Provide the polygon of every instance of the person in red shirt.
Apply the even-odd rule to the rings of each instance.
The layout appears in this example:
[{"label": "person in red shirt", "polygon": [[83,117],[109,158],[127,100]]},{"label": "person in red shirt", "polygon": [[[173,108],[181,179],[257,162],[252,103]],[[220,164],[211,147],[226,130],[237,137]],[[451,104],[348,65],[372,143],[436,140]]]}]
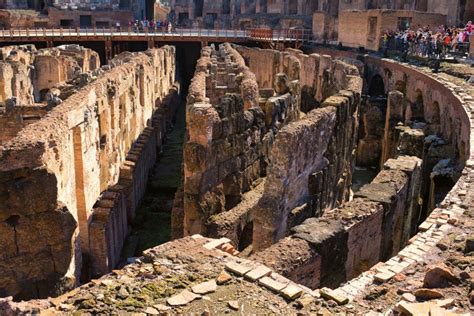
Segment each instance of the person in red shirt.
[{"label": "person in red shirt", "polygon": [[466,31],[469,35],[472,34],[472,33],[474,26],[472,23],[472,21],[469,21],[467,24],[465,29]]}]

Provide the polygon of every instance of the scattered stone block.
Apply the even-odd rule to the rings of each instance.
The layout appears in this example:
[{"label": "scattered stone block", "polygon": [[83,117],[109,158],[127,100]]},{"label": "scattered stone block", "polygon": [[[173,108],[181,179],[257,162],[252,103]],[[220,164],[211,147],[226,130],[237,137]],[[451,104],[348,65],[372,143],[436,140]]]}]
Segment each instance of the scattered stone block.
[{"label": "scattered stone block", "polygon": [[304,308],[308,306],[314,302],[315,300],[316,299],[312,296],[308,294],[304,294],[299,298],[298,298],[296,302],[297,304],[300,308]]},{"label": "scattered stone block", "polygon": [[403,295],[402,293],[402,298],[406,301],[412,303],[416,302],[416,298],[413,294],[409,293],[404,293]]},{"label": "scattered stone block", "polygon": [[195,294],[190,291],[186,290],[183,290],[182,292],[167,299],[167,303],[171,306],[180,306],[185,305],[195,300],[196,299],[202,297],[199,295]]},{"label": "scattered stone block", "polygon": [[419,227],[419,230],[422,231],[428,231],[433,225],[434,224],[427,221],[423,222]]},{"label": "scattered stone block", "polygon": [[217,276],[216,282],[218,285],[222,285],[232,280],[232,277],[226,272],[225,271],[221,271],[221,272],[218,277]]},{"label": "scattered stone block", "polygon": [[451,283],[455,284],[459,283],[459,280],[447,266],[443,265],[439,265],[437,266],[433,266],[429,267],[425,275],[423,283],[423,287],[428,288],[441,288],[448,287]]},{"label": "scattered stone block", "polygon": [[411,316],[428,315],[432,305],[432,303],[410,303],[402,301],[402,302],[398,303],[396,309],[397,307],[397,310],[405,315]]},{"label": "scattered stone block", "polygon": [[159,315],[160,313],[159,311],[152,307],[147,307],[144,311],[145,314],[150,315]]},{"label": "scattered stone block", "polygon": [[414,294],[418,300],[425,300],[438,299],[444,297],[444,295],[440,292],[436,290],[430,289],[423,288],[415,290]]},{"label": "scattered stone block", "polygon": [[204,282],[195,286],[192,287],[192,291],[197,294],[201,294],[202,295],[210,293],[215,292],[217,288],[217,284],[215,280],[209,280],[211,281]]},{"label": "scattered stone block", "polygon": [[161,312],[163,312],[171,310],[171,307],[161,304],[157,304],[152,306],[157,310]]},{"label": "scattered stone block", "polygon": [[229,301],[228,304],[229,307],[234,310],[239,310],[239,302],[237,301]]},{"label": "scattered stone block", "polygon": [[437,300],[435,301],[437,305],[438,306],[448,308],[446,307],[450,307],[454,305],[454,299],[444,299],[440,300]]},{"label": "scattered stone block", "polygon": [[429,314],[431,316],[443,316],[447,315],[447,311],[445,309],[435,305],[436,306],[431,306]]},{"label": "scattered stone block", "polygon": [[210,250],[211,249],[217,248],[225,244],[230,242],[230,239],[224,237],[222,238],[213,240],[205,244],[203,247]]}]

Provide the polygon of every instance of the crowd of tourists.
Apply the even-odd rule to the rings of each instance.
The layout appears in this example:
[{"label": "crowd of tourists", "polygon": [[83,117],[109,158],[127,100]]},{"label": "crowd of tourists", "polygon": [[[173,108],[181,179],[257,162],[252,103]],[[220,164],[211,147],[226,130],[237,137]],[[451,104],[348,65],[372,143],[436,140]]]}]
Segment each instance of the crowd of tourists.
[{"label": "crowd of tourists", "polygon": [[[167,20],[163,21],[159,20],[155,21],[151,20],[133,20],[128,23],[128,27],[132,30],[136,32],[140,32],[145,30],[154,31],[166,31],[171,32],[173,28],[173,24],[172,22]],[[121,30],[121,26],[119,22],[116,23],[116,28],[117,30]]]},{"label": "crowd of tourists", "polygon": [[394,50],[401,51],[408,55],[433,58],[442,58],[447,55],[455,53],[462,54],[467,53],[469,49],[469,38],[474,30],[474,24],[470,21],[462,28],[440,26],[434,30],[427,27],[420,27],[416,30],[410,29],[403,31],[385,31],[382,38],[382,48],[385,53],[390,50]]}]

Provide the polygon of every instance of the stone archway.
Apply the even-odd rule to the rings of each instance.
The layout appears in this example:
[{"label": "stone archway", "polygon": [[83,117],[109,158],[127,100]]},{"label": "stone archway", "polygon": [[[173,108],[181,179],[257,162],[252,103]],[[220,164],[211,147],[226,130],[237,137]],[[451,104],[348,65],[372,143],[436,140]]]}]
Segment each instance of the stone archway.
[{"label": "stone archway", "polygon": [[386,95],[385,90],[385,85],[382,77],[378,74],[373,76],[370,82],[368,93],[371,97],[382,96]]}]

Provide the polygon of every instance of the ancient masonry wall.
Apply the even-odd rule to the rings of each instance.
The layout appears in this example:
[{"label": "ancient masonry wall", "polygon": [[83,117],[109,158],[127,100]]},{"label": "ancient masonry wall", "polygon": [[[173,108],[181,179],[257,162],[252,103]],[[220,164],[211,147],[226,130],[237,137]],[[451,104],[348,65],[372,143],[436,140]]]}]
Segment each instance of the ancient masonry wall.
[{"label": "ancient masonry wall", "polygon": [[0,144],[4,143],[14,137],[23,127],[36,121],[46,114],[52,107],[57,105],[62,101],[58,98],[52,101],[53,95],[60,94],[56,92],[51,93],[52,88],[90,72],[99,70],[100,64],[98,54],[91,50],[75,45],[67,45],[54,48],[37,50],[32,44],[22,46],[9,46],[0,48]]},{"label": "ancient masonry wall", "polygon": [[[424,264],[424,258],[435,248],[437,243],[448,235],[453,226],[470,206],[472,199],[472,184],[474,177],[474,148],[471,143],[474,138],[473,117],[474,104],[471,97],[461,88],[453,83],[448,81],[441,75],[427,73],[415,67],[406,65],[399,65],[392,61],[386,60],[375,60],[375,65],[392,70],[396,77],[408,76],[407,91],[412,91],[411,84],[431,86],[429,90],[422,90],[424,99],[429,101],[425,104],[429,105],[436,101],[444,108],[444,116],[440,122],[443,126],[440,131],[452,129],[449,139],[458,146],[462,146],[463,150],[457,150],[456,159],[461,167],[460,178],[456,179],[456,183],[445,197],[418,227],[418,233],[408,241],[408,245],[401,250],[398,254],[387,261],[379,264],[339,287],[335,292],[350,299],[362,296],[370,290],[372,286],[388,281],[394,277],[397,273],[401,273],[409,267]],[[388,84],[394,84],[391,79]]]},{"label": "ancient masonry wall", "polygon": [[[348,280],[355,279],[337,290],[338,295],[353,297],[364,292],[364,288],[375,282],[384,282],[415,262],[422,260],[422,255],[441,238],[449,228],[448,221],[456,218],[465,206],[463,202],[472,165],[471,133],[471,123],[466,111],[470,97],[452,84],[424,73],[414,68],[388,61],[367,57],[375,67],[380,67],[382,73],[388,73],[389,89],[401,86],[401,77],[406,84],[405,94],[395,91],[390,93],[386,127],[392,141],[387,147],[390,153],[382,166],[382,170],[373,181],[354,195],[354,199],[333,210],[325,212],[321,217],[308,219],[303,224],[292,229],[292,235],[263,251],[253,255],[252,259],[263,263],[296,282],[309,287],[337,287]],[[433,212],[422,223],[422,197],[424,193],[424,171],[432,158],[423,153],[423,139],[429,143],[432,136],[426,137],[423,132],[432,133],[432,129],[445,139],[444,144],[451,143],[455,150],[439,150],[453,161],[455,166],[441,171],[454,178],[455,186],[441,203],[437,203]],[[406,126],[395,126],[389,118],[403,105],[402,116],[412,115],[417,107],[417,88],[428,85],[432,88],[424,90],[424,108],[418,109],[428,122],[420,137]],[[432,106],[435,101],[443,102],[445,120],[432,120],[438,113]],[[302,259],[294,265],[294,258],[281,254],[290,249]],[[458,167],[462,169],[466,163],[466,168],[458,173],[462,176],[459,180],[452,175]],[[431,193],[435,193],[433,172],[428,180],[431,184]],[[418,232],[417,236],[410,238]],[[368,272],[363,272],[372,267]]]},{"label": "ancient masonry wall", "polygon": [[[0,148],[0,235],[2,239],[0,257],[1,295],[13,295],[24,298],[52,295],[55,289],[63,290],[76,285],[80,273],[82,256],[94,254],[90,249],[102,240],[96,240],[94,233],[89,244],[89,233],[90,223],[99,221],[121,223],[109,229],[114,233],[114,242],[121,243],[125,233],[123,202],[127,208],[127,219],[133,218],[133,207],[139,200],[144,189],[144,180],[152,162],[146,154],[151,154],[163,131],[162,122],[169,117],[158,114],[153,115],[168,95],[176,93],[175,81],[175,49],[168,46],[143,53],[120,55],[114,62],[115,66],[52,110],[46,117],[26,127],[15,137]],[[115,209],[109,212],[103,211],[94,217],[95,207],[101,205],[105,209],[111,205],[106,199],[114,201]],[[109,268],[116,262],[116,251],[110,257],[104,256]],[[103,251],[108,254],[110,248],[118,249],[117,245],[106,242],[107,246]],[[110,232],[106,231],[100,238],[108,238]],[[149,145],[146,139],[154,139]]]},{"label": "ancient masonry wall", "polygon": [[[282,74],[282,88],[273,98],[273,90],[270,97],[259,101],[259,90],[254,74],[249,70],[238,52],[228,44],[219,46],[219,51],[214,51],[210,48],[203,49],[202,57],[198,62],[196,73],[190,88],[187,110],[188,139],[185,145],[184,164],[185,175],[184,192],[184,234],[206,233],[206,224],[212,215],[222,213],[237,205],[241,200],[242,194],[252,188],[253,182],[265,174],[268,152],[278,127],[296,118],[299,112],[297,88],[291,91],[286,76]],[[268,111],[263,111],[258,102],[264,103]]]},{"label": "ancient masonry wall", "polygon": [[[352,149],[354,145],[352,138],[357,127],[356,123],[357,111],[362,84],[357,68],[351,65],[330,59],[326,63],[329,70],[320,71],[326,74],[318,80],[314,79],[316,65],[305,66],[309,59],[319,62],[323,57],[316,55],[310,57],[294,49],[282,53],[269,50],[251,49],[235,46],[240,58],[247,64],[258,84],[260,95],[259,104],[265,115],[265,126],[269,132],[263,137],[264,153],[262,176],[265,176],[251,192],[242,196],[240,203],[231,209],[214,215],[210,218],[207,233],[213,237],[228,237],[240,251],[253,242],[254,249],[263,249],[284,236],[291,227],[300,223],[308,217],[321,212],[336,203],[348,198],[348,186],[351,181],[352,167]],[[299,108],[302,103],[301,82],[320,87],[319,92],[326,97],[334,90],[333,80],[341,80],[336,86],[358,92],[354,93],[349,91],[341,92],[340,97],[329,98],[323,107],[334,107],[334,112],[326,110],[319,112],[307,120],[315,124],[311,128],[299,127],[289,131],[284,128],[275,134],[283,126],[278,118],[282,109],[285,109],[284,103],[276,102],[285,93],[295,96]],[[325,133],[325,137],[315,138],[309,136],[310,130]],[[295,190],[289,190],[285,184],[290,178],[296,181]],[[308,185],[310,173],[320,171],[314,178],[313,188]],[[339,69],[337,79],[332,76],[334,67]],[[312,155],[320,149],[319,144],[327,149],[321,150],[321,155]],[[328,121],[326,125],[322,124],[316,127],[318,121]],[[313,106],[318,105],[313,94]],[[305,72],[312,70],[313,78]],[[286,136],[297,131],[293,138]],[[276,58],[280,62],[274,70]],[[337,133],[335,126],[341,127]],[[291,119],[283,123],[295,121]],[[285,136],[278,136],[282,132]]]},{"label": "ancient masonry wall", "polygon": [[[409,227],[404,225],[406,219],[410,214],[404,210],[420,195],[412,196],[413,186],[419,179],[410,179],[421,166],[421,160],[415,157],[404,157],[397,161],[389,161],[386,166],[386,170],[381,171],[371,184],[364,186],[352,201],[345,203],[340,207],[326,212],[321,216],[308,219],[302,224],[293,228],[291,236],[263,251],[255,254],[252,258],[267,265],[293,280],[311,288],[326,287],[336,287],[347,280],[357,276],[380,261],[387,260],[402,248],[404,236],[409,236]],[[282,247],[289,248],[309,248],[311,255],[292,270],[288,270],[287,257],[278,256]],[[406,168],[407,163],[401,165],[400,161],[411,162],[414,169]],[[302,244],[301,240],[305,240],[308,244]]]},{"label": "ancient masonry wall", "polygon": [[277,73],[287,73],[290,80],[299,80],[301,92],[301,110],[306,113],[315,108],[319,107],[324,100],[351,85],[351,81],[357,82],[360,74],[356,66],[357,62],[346,59],[345,61],[334,59],[328,55],[311,54],[307,55],[298,50],[289,49],[283,52],[274,50],[249,48],[238,45],[237,49],[249,66],[250,70],[255,74],[259,88],[272,88]]},{"label": "ancient masonry wall", "polygon": [[359,78],[361,83],[352,89],[357,92],[347,91],[341,91],[339,95],[331,97],[325,100],[320,108],[311,111],[301,120],[284,127],[277,135],[270,157],[270,164],[267,171],[267,177],[262,198],[252,212],[254,220],[253,247],[254,251],[258,251],[270,246],[287,235],[291,227],[299,224],[307,218],[321,215],[325,211],[335,207],[348,199],[352,180],[352,170],[354,166],[354,151],[356,143],[355,134],[358,124],[358,108],[363,79]]}]

